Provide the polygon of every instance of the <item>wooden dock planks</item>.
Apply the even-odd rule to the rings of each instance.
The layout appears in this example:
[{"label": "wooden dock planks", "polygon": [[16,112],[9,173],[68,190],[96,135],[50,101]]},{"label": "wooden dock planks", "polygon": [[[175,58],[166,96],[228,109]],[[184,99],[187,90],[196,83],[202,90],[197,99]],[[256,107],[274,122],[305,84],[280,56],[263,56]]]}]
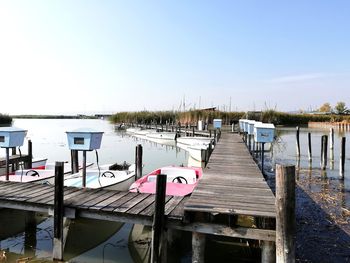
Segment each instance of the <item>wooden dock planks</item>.
[{"label": "wooden dock planks", "polygon": [[239,135],[228,133],[223,133],[212,154],[202,177],[193,193],[184,206],[185,212],[200,212],[248,215],[258,217],[270,217],[275,218],[276,214],[275,205],[275,199],[262,174]]}]

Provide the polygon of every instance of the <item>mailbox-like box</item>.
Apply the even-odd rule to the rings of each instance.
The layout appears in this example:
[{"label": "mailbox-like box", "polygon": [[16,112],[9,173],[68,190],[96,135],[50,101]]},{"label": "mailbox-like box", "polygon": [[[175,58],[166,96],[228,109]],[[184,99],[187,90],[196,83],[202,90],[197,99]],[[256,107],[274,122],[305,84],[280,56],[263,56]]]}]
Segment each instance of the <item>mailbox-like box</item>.
[{"label": "mailbox-like box", "polygon": [[272,143],[274,140],[275,130],[275,126],[272,124],[263,123],[259,123],[254,126],[254,138],[255,142],[262,143]]},{"label": "mailbox-like box", "polygon": [[245,119],[239,119],[239,125],[240,131],[242,131],[243,133],[244,129],[244,122],[247,120]]},{"label": "mailbox-like box", "polygon": [[221,129],[222,125],[222,119],[213,119],[213,127],[216,129]]},{"label": "mailbox-like box", "polygon": [[249,120],[248,123],[247,129],[248,128],[247,132],[249,135],[253,135],[254,133],[254,126],[256,122],[257,121],[251,120]]},{"label": "mailbox-like box", "polygon": [[204,124],[202,120],[198,120],[198,126],[197,127],[198,131],[202,131],[204,126],[203,124]]},{"label": "mailbox-like box", "polygon": [[246,119],[245,121],[244,119],[243,126],[243,131],[246,133],[248,133],[249,125],[249,121],[251,120]]},{"label": "mailbox-like box", "polygon": [[103,132],[96,131],[91,129],[76,129],[78,130],[71,131],[67,131],[68,144],[70,149],[73,150],[91,151],[92,150],[99,149],[101,145],[101,143]]},{"label": "mailbox-like box", "polygon": [[19,129],[21,128],[11,127],[0,127],[0,147],[4,148],[8,148],[22,146],[24,141],[25,135],[26,137],[27,130]]}]

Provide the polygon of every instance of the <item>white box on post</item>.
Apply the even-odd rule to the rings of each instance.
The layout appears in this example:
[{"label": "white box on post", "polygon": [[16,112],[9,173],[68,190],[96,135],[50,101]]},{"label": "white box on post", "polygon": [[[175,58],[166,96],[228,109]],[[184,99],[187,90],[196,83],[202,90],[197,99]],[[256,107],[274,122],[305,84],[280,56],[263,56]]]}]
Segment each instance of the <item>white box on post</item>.
[{"label": "white box on post", "polygon": [[19,129],[21,128],[11,127],[0,127],[0,147],[5,148],[9,148],[21,146],[23,145],[24,139],[27,133],[27,130]]},{"label": "white box on post", "polygon": [[274,140],[275,130],[275,126],[272,124],[263,123],[259,123],[254,126],[254,138],[255,142],[262,143],[272,143]]},{"label": "white box on post", "polygon": [[91,129],[76,129],[78,130],[70,131],[65,132],[67,133],[68,143],[70,150],[89,151],[99,149],[101,145],[101,143],[103,132],[96,131]]}]

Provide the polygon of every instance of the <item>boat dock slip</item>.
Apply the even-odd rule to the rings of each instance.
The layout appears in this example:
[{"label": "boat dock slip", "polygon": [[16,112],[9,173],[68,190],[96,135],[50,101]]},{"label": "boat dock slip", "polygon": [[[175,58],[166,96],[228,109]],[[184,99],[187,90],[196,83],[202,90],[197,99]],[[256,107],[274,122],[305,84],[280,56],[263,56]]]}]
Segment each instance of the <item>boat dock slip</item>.
[{"label": "boat dock slip", "polygon": [[[164,229],[174,229],[192,232],[192,247],[193,253],[192,262],[204,262],[205,234],[260,241],[262,262],[274,262],[276,251],[293,256],[290,252],[293,248],[285,248],[284,244],[293,244],[294,231],[285,228],[290,227],[296,218],[292,216],[284,217],[286,211],[293,215],[293,208],[285,207],[294,202],[293,197],[295,179],[295,169],[277,169],[276,178],[276,186],[283,185],[276,191],[277,199],[273,194],[257,165],[250,154],[242,139],[237,133],[221,133],[201,178],[191,196],[183,197],[166,196],[164,204]],[[56,186],[31,183],[0,182],[0,207],[47,213],[52,216],[55,212],[55,228],[59,229],[63,228],[63,219],[88,218],[154,226],[155,214],[155,198],[161,196],[157,191],[157,195],[109,190],[67,187],[63,187],[63,172],[58,169],[64,163],[56,163]],[[58,243],[56,253],[54,248],[54,258],[61,258],[63,247],[59,248],[64,241],[57,231]],[[156,238],[161,242],[166,242],[167,231],[161,231],[162,238]],[[250,222],[242,224],[240,220],[248,215]],[[289,178],[288,183],[284,183],[281,179]],[[277,261],[282,257],[277,252]],[[160,247],[166,247],[165,243]]]},{"label": "boat dock slip", "polygon": [[206,167],[203,171],[203,176],[190,198],[185,205],[185,212],[196,212],[217,213],[233,215],[247,215],[257,217],[264,217],[275,218],[276,214],[275,203],[275,198],[257,165],[251,156],[247,148],[238,134],[222,133],[221,138],[210,157],[209,161]]}]

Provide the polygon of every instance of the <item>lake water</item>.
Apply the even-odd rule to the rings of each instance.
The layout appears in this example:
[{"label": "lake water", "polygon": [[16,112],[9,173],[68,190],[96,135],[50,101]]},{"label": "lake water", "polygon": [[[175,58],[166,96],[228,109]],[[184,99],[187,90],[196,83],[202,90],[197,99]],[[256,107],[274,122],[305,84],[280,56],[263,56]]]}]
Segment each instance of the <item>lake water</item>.
[{"label": "lake water", "polygon": [[[49,162],[70,161],[70,152],[67,145],[66,131],[87,127],[104,132],[101,148],[98,152],[100,164],[125,161],[134,162],[136,144],[143,144],[143,156],[144,164],[143,173],[147,173],[159,167],[169,165],[188,165],[189,157],[186,152],[174,146],[164,145],[128,136],[123,132],[115,131],[113,125],[106,121],[100,120],[57,120],[15,119],[13,125],[28,130],[27,139],[31,139],[33,143],[33,157],[47,157]],[[266,160],[265,171],[269,177],[274,177],[274,163],[293,164],[297,166],[297,176],[309,175],[320,180],[327,180],[337,184],[342,189],[344,201],[342,203],[342,208],[349,209],[350,175],[350,158],[346,159],[344,180],[339,180],[339,141],[342,136],[346,136],[348,144],[350,143],[349,132],[335,132],[334,162],[329,161],[326,172],[320,170],[320,152],[321,136],[329,134],[329,130],[315,129],[301,129],[300,134],[301,156],[299,162],[296,157],[295,128],[277,128],[278,141],[273,145],[273,151],[265,154]],[[101,238],[101,242],[81,255],[72,257],[69,262],[134,262],[135,255],[131,254],[129,237],[133,226],[129,224],[119,225],[108,222],[101,226],[96,222],[91,223],[102,234],[102,239],[97,233],[88,237],[97,241]],[[0,250],[8,250],[12,258],[27,257],[39,258],[49,261],[52,253],[52,218],[39,218],[34,244],[25,244],[30,238],[22,232],[0,241]],[[171,262],[190,262],[190,252],[187,247],[184,251],[179,251],[171,258]],[[23,213],[11,211],[7,218],[7,223],[15,222],[19,225],[23,224],[25,217]],[[307,153],[307,134],[312,131],[312,142],[313,160],[310,166]],[[96,162],[96,155],[92,152],[87,153],[87,162]],[[314,181],[310,180],[310,188],[314,187],[316,192],[318,186],[314,184]],[[23,154],[27,152],[26,142],[21,149]],[[1,148],[0,155],[4,155],[5,151]],[[0,230],[7,224],[0,224]],[[79,241],[74,245],[79,247]],[[229,258],[224,256],[224,261]],[[210,261],[217,261],[217,258]],[[224,249],[219,247],[214,249]]]}]

